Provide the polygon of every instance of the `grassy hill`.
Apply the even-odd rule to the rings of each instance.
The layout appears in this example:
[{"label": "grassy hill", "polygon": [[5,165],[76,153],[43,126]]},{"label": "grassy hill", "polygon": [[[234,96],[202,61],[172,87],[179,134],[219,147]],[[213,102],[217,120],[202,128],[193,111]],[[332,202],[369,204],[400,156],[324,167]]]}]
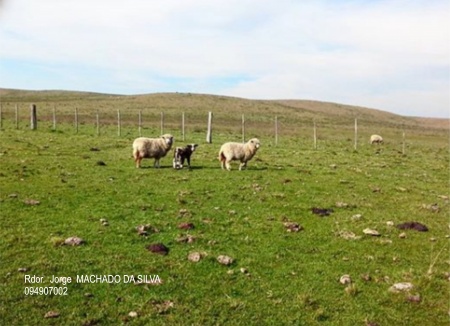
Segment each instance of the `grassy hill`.
[{"label": "grassy hill", "polygon": [[60,106],[69,110],[76,106],[84,110],[113,109],[122,108],[129,111],[134,111],[143,109],[156,113],[163,111],[167,113],[185,111],[195,114],[204,115],[207,111],[218,112],[239,116],[243,114],[249,115],[282,116],[293,123],[315,121],[324,125],[347,125],[352,123],[356,117],[362,124],[369,124],[382,127],[389,126],[395,128],[401,127],[427,129],[449,130],[449,119],[413,117],[402,116],[380,110],[334,103],[305,100],[254,100],[232,97],[201,94],[179,93],[161,93],[137,95],[124,95],[104,94],[88,92],[62,91],[55,90],[33,91],[6,89],[0,89],[0,99],[3,105],[7,107],[18,103],[23,104],[34,103],[40,106]]},{"label": "grassy hill", "polygon": [[[73,92],[47,91],[40,92],[1,90],[2,126],[0,133],[0,296],[0,324],[5,325],[437,325],[448,325],[449,261],[449,130],[424,119],[404,117],[377,110],[310,101],[263,101],[197,94],[159,94],[128,96]],[[180,142],[180,116],[186,112],[186,141],[200,144],[192,158],[192,169],[173,170],[171,153],[162,159],[160,169],[153,168],[153,160],[144,160],[142,169],[136,169],[131,154],[131,145],[138,132],[136,127],[138,110],[143,112],[143,135],[159,135],[161,112],[165,112],[164,129],[174,134],[176,147]],[[218,148],[225,141],[241,139],[241,115],[245,113],[247,137],[257,135],[263,144],[245,170],[239,172],[234,162],[232,171],[223,171],[217,159]],[[206,114],[214,111],[213,144],[205,143]],[[29,130],[29,103],[37,104],[39,120],[37,130]],[[406,222],[417,222],[427,226],[428,232],[396,228]],[[387,139],[383,145],[368,145],[368,135],[378,131]],[[156,275],[161,282],[130,282],[131,277]],[[273,133],[275,115],[280,120],[280,143],[275,147]],[[75,236],[85,240],[80,246],[64,245],[65,240]],[[317,124],[318,147],[312,147],[312,120]],[[169,249],[165,256],[149,250],[161,243]],[[355,116],[358,120],[358,150],[353,145]],[[230,265],[223,265],[217,259],[225,254],[234,260]],[[120,136],[117,131],[117,109],[121,114],[123,123]],[[57,113],[58,125],[52,129],[52,109]],[[74,109],[79,113],[79,129],[74,128]],[[408,284],[409,291],[398,291],[393,285]],[[27,282],[27,277],[40,277],[43,283]],[[100,133],[95,128],[97,111],[101,120]],[[106,274],[115,277],[111,283],[101,281]],[[137,231],[147,225],[146,235]],[[50,283],[56,277],[60,283]]]}]

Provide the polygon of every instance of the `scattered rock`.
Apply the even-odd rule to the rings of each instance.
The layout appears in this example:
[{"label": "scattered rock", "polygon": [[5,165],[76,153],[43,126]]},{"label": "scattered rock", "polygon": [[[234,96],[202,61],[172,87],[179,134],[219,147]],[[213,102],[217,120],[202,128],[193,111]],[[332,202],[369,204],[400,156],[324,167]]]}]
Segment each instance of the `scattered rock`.
[{"label": "scattered rock", "polygon": [[311,210],[312,210],[312,213],[321,216],[329,216],[333,211],[332,209],[322,208],[313,207]]},{"label": "scattered rock", "polygon": [[396,293],[405,292],[409,291],[413,289],[413,284],[408,282],[402,282],[400,283],[396,283],[392,285],[389,289],[390,292]]},{"label": "scattered rock", "polygon": [[40,205],[40,201],[32,199],[25,199],[23,202],[27,205],[33,206]]},{"label": "scattered rock", "polygon": [[225,265],[227,266],[232,264],[233,263],[233,259],[231,257],[224,255],[219,255],[217,258],[217,260],[220,264]]},{"label": "scattered rock", "polygon": [[351,219],[351,220],[356,221],[358,221],[362,219],[362,214],[356,214],[352,216]]},{"label": "scattered rock", "polygon": [[303,227],[297,223],[293,222],[285,222],[284,225],[286,229],[287,232],[299,232],[299,231],[303,230]]},{"label": "scattered rock", "polygon": [[157,244],[153,244],[149,245],[146,247],[150,252],[163,255],[167,255],[169,251],[169,247],[168,249],[164,244],[160,243],[155,243]]},{"label": "scattered rock", "polygon": [[137,231],[138,235],[145,236],[146,236],[150,233],[148,232],[154,233],[158,233],[159,231],[159,230],[155,228],[148,224],[146,225],[139,225],[135,228]]},{"label": "scattered rock", "polygon": [[387,220],[386,225],[391,227],[394,226],[394,222],[392,221],[388,221]]},{"label": "scattered rock", "polygon": [[399,238],[403,239],[407,237],[407,236],[405,232],[403,232],[399,234]]},{"label": "scattered rock", "polygon": [[377,231],[373,229],[367,228],[363,230],[363,233],[367,235],[376,236],[381,236],[381,234]]},{"label": "scattered rock", "polygon": [[101,217],[100,221],[103,226],[109,226],[109,223],[106,219],[102,218]]},{"label": "scattered rock", "polygon": [[422,208],[437,213],[441,210],[440,209],[437,203],[433,204],[422,204]]},{"label": "scattered rock", "polygon": [[240,272],[244,274],[248,274],[248,270],[245,268],[240,268]]},{"label": "scattered rock", "polygon": [[349,204],[344,202],[336,202],[335,205],[337,208],[345,208],[349,207]]},{"label": "scattered rock", "polygon": [[198,252],[193,252],[188,255],[188,260],[194,262],[199,262],[202,258],[202,254]]},{"label": "scattered rock", "polygon": [[18,272],[22,272],[23,273],[28,271],[28,269],[23,267],[22,268],[18,268]]},{"label": "scattered rock", "polygon": [[352,281],[350,277],[351,276],[347,274],[340,276],[339,282],[344,285],[346,284],[350,284]]},{"label": "scattered rock", "polygon": [[18,194],[14,193],[11,194],[10,193],[8,197],[11,198],[18,198]]},{"label": "scattered rock", "polygon": [[196,237],[195,237],[191,235],[182,235],[180,236],[175,239],[177,242],[192,243],[196,240]]},{"label": "scattered rock", "polygon": [[178,226],[179,229],[190,230],[195,228],[193,223],[189,223],[185,222],[184,223],[180,223]]},{"label": "scattered rock", "polygon": [[57,318],[61,315],[58,312],[54,311],[48,311],[44,316],[44,318]]},{"label": "scattered rock", "polygon": [[372,277],[368,274],[362,274],[361,277],[361,279],[367,282],[371,281],[372,279]]},{"label": "scattered rock", "polygon": [[67,245],[74,246],[78,246],[86,242],[81,238],[74,236],[75,237],[70,237],[64,240],[64,244]]},{"label": "scattered rock", "polygon": [[404,222],[406,223],[398,224],[397,227],[399,229],[412,229],[416,230],[420,232],[424,232],[428,231],[428,228],[424,225],[420,223],[416,222]]},{"label": "scattered rock", "polygon": [[344,230],[343,230],[338,233],[338,236],[343,238],[347,240],[358,240],[362,237],[360,236],[356,236],[353,232]]},{"label": "scattered rock", "polygon": [[415,295],[409,295],[407,298],[408,301],[414,303],[419,303],[421,302],[421,298],[419,294]]},{"label": "scattered rock", "polygon": [[159,314],[164,314],[174,307],[174,302],[169,300],[167,300],[163,302],[157,301],[153,301],[152,304],[153,306]]},{"label": "scattered rock", "polygon": [[134,311],[130,311],[132,312],[129,312],[128,316],[132,318],[136,318],[138,315],[138,313]]}]

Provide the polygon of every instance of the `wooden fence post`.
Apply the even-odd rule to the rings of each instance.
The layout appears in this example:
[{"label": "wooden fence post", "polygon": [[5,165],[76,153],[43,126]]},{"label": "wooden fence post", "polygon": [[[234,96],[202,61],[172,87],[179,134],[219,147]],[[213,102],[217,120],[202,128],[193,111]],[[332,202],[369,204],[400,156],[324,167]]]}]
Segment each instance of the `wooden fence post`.
[{"label": "wooden fence post", "polygon": [[99,112],[97,108],[96,115],[96,132],[98,137],[100,134],[100,127],[99,116]]},{"label": "wooden fence post", "polygon": [[208,143],[212,143],[212,112],[208,112],[208,124],[207,129],[206,142]]},{"label": "wooden fence post", "polygon": [[15,125],[16,129],[19,129],[19,108],[17,103],[15,106]]},{"label": "wooden fence post", "polygon": [[78,132],[79,127],[78,124],[78,109],[76,106],[75,111],[75,128],[77,134]]},{"label": "wooden fence post", "polygon": [[120,109],[118,109],[117,112],[117,120],[118,134],[119,138],[121,135],[121,120]]},{"label": "wooden fence post", "polygon": [[31,130],[36,130],[37,128],[37,111],[36,106],[35,104],[31,104],[30,109],[30,126]]},{"label": "wooden fence post", "polygon": [[56,130],[56,108],[54,105],[53,109],[52,118],[53,122],[53,126],[52,127],[55,132]]},{"label": "wooden fence post", "polygon": [[245,143],[245,117],[243,113],[242,116],[242,142]]},{"label": "wooden fence post", "polygon": [[279,117],[275,116],[275,146],[279,145],[278,144],[278,118]]},{"label": "wooden fence post", "polygon": [[355,118],[354,127],[354,149],[356,152],[357,148],[357,143],[358,131],[357,122],[357,118]]},{"label": "wooden fence post", "polygon": [[318,149],[317,148],[317,138],[316,123],[314,118],[313,123],[313,136],[314,150]]},{"label": "wooden fence post", "polygon": [[182,140],[184,143],[185,139],[185,112],[182,112],[182,130],[181,128],[182,136]]},{"label": "wooden fence post", "polygon": [[138,117],[138,133],[140,137],[142,134],[142,110],[139,110]]},{"label": "wooden fence post", "polygon": [[165,134],[164,133],[164,114],[165,113],[161,112],[161,135]]},{"label": "wooden fence post", "polygon": [[406,148],[405,147],[405,132],[403,128],[402,135],[402,155],[405,155]]}]

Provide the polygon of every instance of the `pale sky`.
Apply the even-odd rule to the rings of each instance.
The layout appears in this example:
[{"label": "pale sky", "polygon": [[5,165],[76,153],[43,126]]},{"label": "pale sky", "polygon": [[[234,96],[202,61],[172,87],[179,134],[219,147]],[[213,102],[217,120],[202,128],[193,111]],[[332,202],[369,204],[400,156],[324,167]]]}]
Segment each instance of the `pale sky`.
[{"label": "pale sky", "polygon": [[369,107],[411,116],[449,117],[450,103],[450,1],[446,0],[296,0],[126,0],[0,0],[0,87],[37,90],[50,89],[88,91],[119,94],[140,94],[162,92],[186,92],[233,96],[254,99],[308,99]]}]

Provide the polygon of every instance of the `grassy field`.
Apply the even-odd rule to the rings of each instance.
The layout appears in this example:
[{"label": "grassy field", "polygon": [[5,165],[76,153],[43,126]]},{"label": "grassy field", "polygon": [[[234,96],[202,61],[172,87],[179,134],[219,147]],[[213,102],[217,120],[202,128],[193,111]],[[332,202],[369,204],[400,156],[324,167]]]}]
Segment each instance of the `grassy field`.
[{"label": "grassy field", "polygon": [[[137,170],[131,157],[131,144],[138,132],[134,126],[124,124],[121,138],[117,136],[115,126],[104,125],[99,136],[92,125],[86,124],[75,134],[71,122],[61,122],[56,131],[50,130],[50,117],[43,118],[37,131],[29,131],[24,121],[17,130],[10,116],[4,120],[0,136],[0,260],[1,295],[0,320],[3,325],[401,325],[449,325],[449,146],[448,129],[430,127],[412,119],[359,109],[357,116],[361,118],[358,151],[354,150],[352,122],[356,113],[343,110],[333,118],[321,106],[323,112],[282,106],[288,104],[218,99],[214,105],[219,117],[237,121],[237,127],[216,124],[212,144],[207,144],[201,118],[213,101],[196,98],[197,106],[191,103],[186,110],[194,117],[185,141],[201,144],[192,157],[193,169],[172,170],[170,155],[162,160],[162,169],[152,169],[153,161],[144,159],[144,168]],[[260,138],[262,147],[245,171],[222,171],[216,156],[222,141],[240,140],[239,113],[246,111],[251,118],[246,134]],[[44,98],[35,96],[32,101],[48,107],[64,102],[68,116],[75,105],[87,111],[102,101],[103,110],[134,110],[151,105],[140,98],[96,99],[83,94],[70,98],[52,92]],[[257,114],[266,106],[267,116],[295,114],[295,118],[285,122],[278,147],[263,117]],[[59,287],[67,288],[66,295],[30,295],[28,288],[53,287],[52,277],[72,277],[72,282]],[[121,281],[84,283],[75,280],[82,275],[116,275]],[[173,106],[171,114],[178,116],[176,108],[189,95],[177,95],[170,101],[153,105],[155,117],[159,109]],[[129,281],[131,275],[159,276],[163,283],[137,285]],[[387,142],[381,146],[371,146],[366,142],[371,131],[380,129]],[[424,223],[430,231],[398,230],[395,225],[412,221]],[[312,147],[310,118],[316,118],[320,125],[317,150]],[[410,282],[414,287],[408,292],[392,293],[389,287],[398,282]],[[146,247],[161,242],[170,249],[167,255],[152,254]],[[29,100],[25,95],[6,98],[4,109]],[[86,242],[79,246],[61,245],[65,238],[79,236]],[[333,209],[329,217],[312,214],[312,207]],[[168,118],[166,130],[179,138],[179,127]],[[288,221],[298,223],[303,229],[298,232],[288,232],[285,225]],[[219,255],[231,256],[234,262],[226,267],[216,260]],[[137,235],[136,226],[151,225],[148,236]],[[143,129],[146,136],[159,135],[156,124]],[[26,275],[43,277],[44,283],[25,283]],[[188,254],[200,252],[202,259],[197,262],[188,261]],[[342,284],[338,281],[345,273],[351,277],[351,284]],[[364,235],[366,227],[378,231],[380,236]],[[402,130],[407,130],[405,153],[400,135]],[[192,223],[193,229],[179,228],[184,224]],[[58,317],[44,318],[52,310]],[[240,106],[242,110],[230,111],[230,107]]]}]

